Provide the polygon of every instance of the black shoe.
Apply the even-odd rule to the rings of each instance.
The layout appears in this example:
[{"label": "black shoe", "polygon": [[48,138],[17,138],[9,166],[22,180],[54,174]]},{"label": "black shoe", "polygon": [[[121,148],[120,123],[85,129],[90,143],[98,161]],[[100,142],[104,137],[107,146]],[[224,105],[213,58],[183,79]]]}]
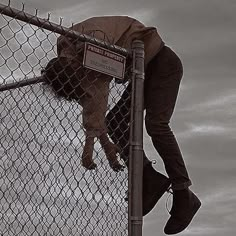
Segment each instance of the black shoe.
[{"label": "black shoe", "polygon": [[143,216],[147,215],[154,207],[158,201],[167,190],[170,185],[170,180],[164,175],[158,172],[153,168],[151,164],[149,164],[144,167],[143,174]]},{"label": "black shoe", "polygon": [[[145,166],[143,170],[143,216],[147,215],[154,207],[158,201],[162,196],[168,189],[170,185],[171,184],[169,179],[164,175],[158,172],[152,167],[151,163]],[[128,201],[128,195],[124,200]]]},{"label": "black shoe", "polygon": [[189,225],[193,218],[196,213],[200,207],[201,203],[197,196],[191,191],[188,189],[183,189],[185,190],[180,190],[174,191],[173,196],[173,204],[172,208],[170,212],[171,217],[169,219],[164,229],[165,234],[172,235],[170,234],[175,234],[179,233],[185,229]]}]

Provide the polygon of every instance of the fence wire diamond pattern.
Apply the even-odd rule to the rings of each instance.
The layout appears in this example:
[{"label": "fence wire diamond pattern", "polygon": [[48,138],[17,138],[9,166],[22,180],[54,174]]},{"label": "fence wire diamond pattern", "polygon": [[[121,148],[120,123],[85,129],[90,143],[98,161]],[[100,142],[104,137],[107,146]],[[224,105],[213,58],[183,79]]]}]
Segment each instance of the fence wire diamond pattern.
[{"label": "fence wire diamond pattern", "polygon": [[[97,164],[97,169],[90,171],[85,169],[81,164],[81,158],[84,146],[85,138],[84,128],[82,122],[82,107],[76,100],[69,101],[64,98],[56,96],[55,92],[45,82],[30,85],[0,92],[0,219],[0,235],[8,236],[43,235],[128,235],[128,218],[127,209],[128,203],[124,200],[128,186],[128,172],[126,168],[123,172],[114,172],[110,167],[100,143],[96,140],[93,156],[94,160]],[[0,14],[0,84],[4,85],[40,75],[42,70],[50,60],[56,56],[56,41],[59,35],[53,32],[39,28],[28,23],[24,23],[16,19]],[[108,101],[108,113],[120,98],[127,84],[117,84],[113,80],[110,84],[110,91]]]}]

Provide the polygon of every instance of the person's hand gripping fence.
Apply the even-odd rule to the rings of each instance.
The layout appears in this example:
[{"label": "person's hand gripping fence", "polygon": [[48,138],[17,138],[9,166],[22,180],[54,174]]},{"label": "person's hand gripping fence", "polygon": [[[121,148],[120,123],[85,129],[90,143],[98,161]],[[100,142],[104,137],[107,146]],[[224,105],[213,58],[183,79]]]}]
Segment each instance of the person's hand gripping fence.
[{"label": "person's hand gripping fence", "polygon": [[76,60],[71,60],[63,57],[61,58],[54,58],[48,63],[43,73],[47,82],[53,89],[57,95],[65,98],[68,100],[75,100],[82,106],[83,110],[82,114],[83,122],[83,126],[85,129],[85,143],[82,156],[82,165],[87,169],[91,170],[97,167],[93,160],[94,140],[97,137],[104,151],[110,166],[115,171],[119,171],[124,169],[124,166],[119,163],[117,155],[120,151],[117,145],[116,145],[109,140],[105,121],[105,117],[107,109],[109,90],[109,85],[111,78],[102,74],[83,68],[80,62]]},{"label": "person's hand gripping fence", "polygon": [[124,167],[118,162],[117,155],[120,152],[118,146],[114,144],[110,141],[107,133],[107,129],[105,121],[105,117],[107,109],[109,90],[109,85],[111,78],[102,74],[88,70],[84,69],[85,73],[81,81],[81,85],[85,91],[88,96],[80,98],[80,102],[83,108],[83,125],[86,131],[86,134],[84,150],[82,156],[82,164],[85,168],[89,169],[93,169],[97,167],[97,166],[92,159],[92,157],[94,146],[94,138],[97,137],[98,138],[103,149],[109,162],[109,164],[114,171],[123,170]]}]

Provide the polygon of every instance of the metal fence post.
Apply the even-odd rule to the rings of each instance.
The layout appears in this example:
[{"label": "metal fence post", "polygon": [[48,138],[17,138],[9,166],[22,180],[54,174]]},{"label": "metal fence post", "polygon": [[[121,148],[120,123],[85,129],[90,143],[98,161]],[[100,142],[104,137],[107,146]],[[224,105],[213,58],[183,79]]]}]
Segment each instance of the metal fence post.
[{"label": "metal fence post", "polygon": [[130,141],[131,149],[129,161],[129,236],[142,236],[142,188],[143,166],[143,99],[144,77],[144,46],[143,42],[139,40],[135,40],[132,45],[133,53],[133,66],[132,89],[131,118],[133,121],[131,124],[131,130]]}]

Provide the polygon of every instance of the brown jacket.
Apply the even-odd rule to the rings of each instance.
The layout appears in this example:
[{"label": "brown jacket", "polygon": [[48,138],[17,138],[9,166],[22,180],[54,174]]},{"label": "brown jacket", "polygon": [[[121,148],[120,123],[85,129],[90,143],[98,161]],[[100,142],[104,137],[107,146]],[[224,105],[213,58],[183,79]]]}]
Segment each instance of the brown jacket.
[{"label": "brown jacket", "polygon": [[[161,38],[157,32],[156,28],[152,27],[147,27],[140,22],[135,19],[131,18],[127,16],[105,16],[101,17],[93,17],[74,25],[73,28],[76,31],[89,35],[91,35],[96,38],[107,42],[124,48],[131,51],[131,45],[133,40],[138,39],[143,40],[145,47],[145,64],[147,65],[150,60],[160,51],[164,44]],[[58,44],[68,45],[61,50],[57,51],[59,56],[63,56],[74,55],[75,57],[76,50],[73,50],[73,46],[70,47],[67,38],[62,35],[59,39]]]},{"label": "brown jacket", "polygon": [[[155,27],[147,27],[135,19],[125,16],[104,16],[102,17],[93,17],[88,19],[73,26],[73,30],[83,33],[107,42],[124,48],[130,51],[131,47],[132,41],[136,39],[140,39],[144,42],[145,50],[145,67],[149,63],[154,56],[160,51],[164,44]],[[107,105],[109,90],[109,82],[112,78],[108,76],[104,75],[104,78],[94,79],[98,73],[93,72],[89,74],[81,81],[81,85],[86,93],[90,94],[91,99],[87,101],[80,101],[83,108],[83,124],[88,134],[92,136],[97,136],[106,130],[105,121],[105,114],[107,109]],[[73,41],[64,36],[60,36],[58,39],[58,57],[66,57],[70,59],[75,70],[81,66],[82,60],[82,55],[81,50],[84,44],[80,42],[72,43]]]}]

